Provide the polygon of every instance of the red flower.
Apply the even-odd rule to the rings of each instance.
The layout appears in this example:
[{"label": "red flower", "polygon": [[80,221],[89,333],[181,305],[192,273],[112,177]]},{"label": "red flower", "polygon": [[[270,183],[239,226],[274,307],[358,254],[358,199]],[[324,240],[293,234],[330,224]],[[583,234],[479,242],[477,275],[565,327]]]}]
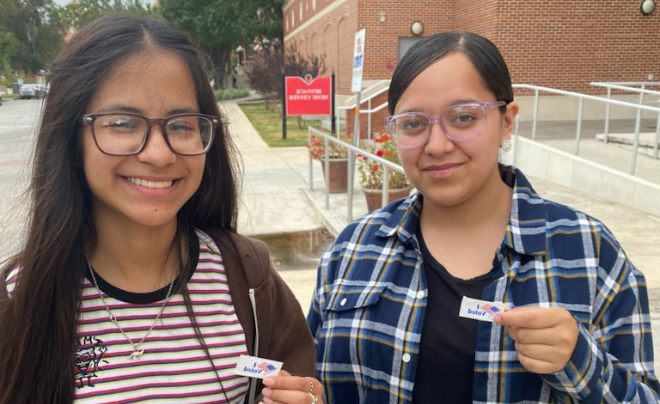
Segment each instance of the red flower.
[{"label": "red flower", "polygon": [[377,150],[376,155],[380,157],[384,156],[383,155],[383,150],[379,150],[381,149]]}]

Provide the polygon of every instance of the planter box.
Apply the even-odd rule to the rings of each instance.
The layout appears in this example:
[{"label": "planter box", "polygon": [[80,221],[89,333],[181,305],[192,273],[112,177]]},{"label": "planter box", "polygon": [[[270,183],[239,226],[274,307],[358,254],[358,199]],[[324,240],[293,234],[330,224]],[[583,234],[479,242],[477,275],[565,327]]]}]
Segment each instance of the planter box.
[{"label": "planter box", "polygon": [[[362,188],[364,194],[366,199],[367,207],[368,211],[372,211],[378,209],[382,207],[382,189],[370,189]],[[388,196],[388,203],[409,196],[409,195],[413,187],[406,187],[408,188],[394,189],[390,189]]]},{"label": "planter box", "polygon": [[325,168],[325,163],[322,158],[320,161],[326,184],[329,193],[346,193],[348,188],[348,159],[329,159],[329,175],[326,175]]}]

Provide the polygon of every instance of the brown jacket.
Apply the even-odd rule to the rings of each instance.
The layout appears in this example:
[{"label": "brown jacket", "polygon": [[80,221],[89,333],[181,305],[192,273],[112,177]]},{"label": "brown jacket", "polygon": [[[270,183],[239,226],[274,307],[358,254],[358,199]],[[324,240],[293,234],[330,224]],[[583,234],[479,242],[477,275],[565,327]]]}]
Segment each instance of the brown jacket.
[{"label": "brown jacket", "polygon": [[[250,238],[224,230],[210,228],[202,230],[213,238],[221,252],[231,295],[237,316],[245,332],[248,352],[252,355],[283,362],[283,369],[294,375],[307,376],[315,376],[315,350],[312,336],[299,303],[292,292],[270,263],[270,257],[267,245],[262,241]],[[259,394],[263,387],[259,379],[251,379],[257,383],[251,383],[248,403],[254,402],[254,388]]]},{"label": "brown jacket", "polygon": [[[221,252],[231,295],[237,316],[245,332],[247,348],[250,355],[271,359],[283,362],[283,369],[294,375],[307,376],[315,376],[315,350],[312,336],[298,301],[281,277],[271,266],[268,248],[265,242],[215,228],[202,229],[213,238]],[[257,403],[260,399],[260,393],[263,386],[260,379],[251,379],[247,403]],[[3,277],[0,283],[0,304],[8,298]]]}]

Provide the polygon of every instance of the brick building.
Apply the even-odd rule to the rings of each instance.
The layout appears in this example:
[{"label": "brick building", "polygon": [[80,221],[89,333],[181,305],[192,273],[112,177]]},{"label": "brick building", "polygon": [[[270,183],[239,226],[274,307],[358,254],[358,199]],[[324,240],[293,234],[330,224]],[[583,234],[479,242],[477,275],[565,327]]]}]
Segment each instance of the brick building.
[{"label": "brick building", "polygon": [[[590,94],[603,94],[606,90],[589,86],[591,81],[646,81],[652,76],[660,79],[660,9],[644,16],[640,11],[640,0],[488,0],[477,2],[466,0],[288,0],[283,7],[285,46],[295,42],[301,52],[324,55],[329,75],[332,68],[336,75],[336,90],[339,106],[351,96],[353,37],[358,30],[366,29],[363,76],[363,88],[382,80],[389,80],[400,56],[414,41],[434,33],[451,30],[475,32],[492,40],[502,52],[509,66],[514,83],[537,85]],[[419,35],[413,35],[411,27],[414,22],[420,22],[424,31]],[[378,122],[388,113],[384,111],[373,118]],[[387,95],[381,95],[373,105],[381,104]],[[349,115],[347,125],[352,128]]]}]

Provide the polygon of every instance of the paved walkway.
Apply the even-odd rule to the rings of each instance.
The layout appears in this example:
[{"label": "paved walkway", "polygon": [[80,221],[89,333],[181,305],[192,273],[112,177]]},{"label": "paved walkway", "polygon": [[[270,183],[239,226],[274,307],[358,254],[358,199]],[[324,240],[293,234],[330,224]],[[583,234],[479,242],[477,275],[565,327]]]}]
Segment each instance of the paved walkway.
[{"label": "paved walkway", "polygon": [[[309,189],[309,156],[306,147],[280,148],[270,148],[263,142],[235,102],[226,102],[221,104],[229,120],[231,133],[241,153],[244,165],[243,207],[239,216],[239,231],[256,236],[310,230],[325,226],[340,229],[348,222],[348,207],[346,194],[331,194],[329,208],[325,209],[324,184],[319,163],[315,162],[313,178],[314,192]],[[627,208],[536,179],[530,178],[538,192],[549,199],[578,208],[602,220],[615,234],[633,261],[646,275],[651,301],[652,320],[655,333],[656,351],[660,357],[660,247],[660,218]],[[308,309],[315,280],[315,267],[280,272],[300,301],[304,311]],[[607,144],[588,138],[582,141],[583,152],[595,153],[599,150],[608,155],[608,159],[627,160],[622,153],[631,153],[615,144]],[[364,198],[356,182],[354,189],[353,219],[367,212]],[[541,136],[539,140],[559,143],[564,142],[566,148],[571,141],[566,135],[563,139]],[[657,164],[655,173],[660,173],[660,161],[654,160]],[[565,123],[567,130],[576,124]],[[556,129],[561,125],[556,123],[552,127]],[[660,359],[656,368],[660,370]]]}]

